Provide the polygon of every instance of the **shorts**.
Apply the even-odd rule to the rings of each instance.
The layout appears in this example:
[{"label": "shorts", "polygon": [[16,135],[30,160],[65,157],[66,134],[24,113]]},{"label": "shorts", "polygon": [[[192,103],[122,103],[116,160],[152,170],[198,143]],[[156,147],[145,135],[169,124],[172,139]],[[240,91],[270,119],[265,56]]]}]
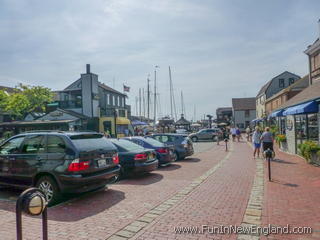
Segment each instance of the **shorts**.
[{"label": "shorts", "polygon": [[273,148],[273,142],[263,142],[263,151],[267,151],[265,150],[269,149],[271,150],[274,151]]},{"label": "shorts", "polygon": [[261,143],[255,143],[253,144],[255,149],[260,149],[261,147]]},{"label": "shorts", "polygon": [[232,134],[232,137],[236,137],[236,135],[234,134]]}]

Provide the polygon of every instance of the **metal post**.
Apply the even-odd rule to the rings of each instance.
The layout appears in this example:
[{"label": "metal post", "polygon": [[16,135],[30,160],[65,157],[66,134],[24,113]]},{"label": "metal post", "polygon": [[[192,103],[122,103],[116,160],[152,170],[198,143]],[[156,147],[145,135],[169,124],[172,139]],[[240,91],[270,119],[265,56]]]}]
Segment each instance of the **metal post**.
[{"label": "metal post", "polygon": [[22,208],[21,210],[22,206],[22,198],[18,198],[16,205],[16,228],[17,236],[17,240],[22,240]]},{"label": "metal post", "polygon": [[269,156],[268,161],[268,178],[270,182],[271,180],[271,159]]},{"label": "metal post", "polygon": [[48,227],[47,212],[47,208],[45,208],[42,214],[42,226],[43,236],[43,240],[48,240]]}]

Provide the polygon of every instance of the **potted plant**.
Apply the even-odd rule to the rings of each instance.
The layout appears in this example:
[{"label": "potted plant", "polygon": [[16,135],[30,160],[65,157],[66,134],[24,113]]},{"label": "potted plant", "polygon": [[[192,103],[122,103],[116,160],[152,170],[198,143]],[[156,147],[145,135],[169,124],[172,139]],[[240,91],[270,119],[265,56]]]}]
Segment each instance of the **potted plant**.
[{"label": "potted plant", "polygon": [[276,142],[278,143],[280,148],[284,151],[287,151],[287,142],[286,135],[282,134],[277,134],[275,138]]},{"label": "potted plant", "polygon": [[305,158],[308,163],[320,164],[320,145],[313,141],[307,141],[303,143],[298,145],[299,153]]}]

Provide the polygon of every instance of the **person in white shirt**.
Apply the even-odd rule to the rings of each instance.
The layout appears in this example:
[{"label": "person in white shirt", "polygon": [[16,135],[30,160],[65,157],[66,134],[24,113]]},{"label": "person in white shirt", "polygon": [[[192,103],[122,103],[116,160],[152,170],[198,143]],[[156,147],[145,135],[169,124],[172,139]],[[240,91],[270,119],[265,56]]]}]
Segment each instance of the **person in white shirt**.
[{"label": "person in white shirt", "polygon": [[235,140],[236,136],[236,132],[237,132],[235,127],[233,126],[230,130],[232,137],[233,143]]},{"label": "person in white shirt", "polygon": [[260,130],[258,126],[257,127],[256,125],[255,130],[252,136],[252,141],[254,149],[254,152],[253,155],[255,159],[256,153],[259,159],[261,144],[261,135],[262,135]]}]

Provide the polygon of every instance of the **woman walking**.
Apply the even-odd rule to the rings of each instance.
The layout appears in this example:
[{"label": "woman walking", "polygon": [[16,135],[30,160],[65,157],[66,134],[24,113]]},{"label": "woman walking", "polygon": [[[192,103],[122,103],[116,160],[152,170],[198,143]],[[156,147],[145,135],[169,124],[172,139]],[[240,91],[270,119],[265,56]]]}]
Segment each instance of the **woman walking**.
[{"label": "woman walking", "polygon": [[260,137],[261,139],[261,134],[260,130],[258,126],[257,127],[256,125],[255,130],[252,136],[252,140],[254,149],[254,151],[253,155],[255,159],[256,153],[259,159],[260,156],[261,141]]},{"label": "woman walking", "polygon": [[262,142],[263,147],[263,151],[266,151],[268,149],[272,150],[274,153],[273,146],[274,139],[269,127],[266,127],[265,130],[260,138]]}]

